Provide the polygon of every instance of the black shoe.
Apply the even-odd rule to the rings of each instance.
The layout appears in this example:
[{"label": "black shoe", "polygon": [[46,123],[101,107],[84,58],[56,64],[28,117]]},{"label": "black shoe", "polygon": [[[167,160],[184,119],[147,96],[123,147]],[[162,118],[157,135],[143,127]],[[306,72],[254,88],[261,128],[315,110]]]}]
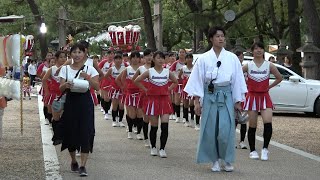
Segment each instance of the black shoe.
[{"label": "black shoe", "polygon": [[71,171],[74,172],[79,172],[79,166],[77,162],[73,163],[71,163]]},{"label": "black shoe", "polygon": [[87,172],[85,167],[80,167],[79,169],[79,173],[80,177],[88,176]]}]

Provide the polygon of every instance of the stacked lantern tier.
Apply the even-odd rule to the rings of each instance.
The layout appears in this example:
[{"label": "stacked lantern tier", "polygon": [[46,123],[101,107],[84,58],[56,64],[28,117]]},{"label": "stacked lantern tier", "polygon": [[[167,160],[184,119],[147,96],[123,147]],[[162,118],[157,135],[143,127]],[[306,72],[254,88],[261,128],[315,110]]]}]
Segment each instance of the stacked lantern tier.
[{"label": "stacked lantern tier", "polygon": [[133,46],[137,45],[138,42],[140,37],[140,27],[136,25],[135,26],[129,25],[125,27],[124,28],[120,26],[116,27],[117,26],[110,26],[108,29],[109,35],[110,35],[113,46],[116,46],[122,49],[132,49],[132,45]]}]

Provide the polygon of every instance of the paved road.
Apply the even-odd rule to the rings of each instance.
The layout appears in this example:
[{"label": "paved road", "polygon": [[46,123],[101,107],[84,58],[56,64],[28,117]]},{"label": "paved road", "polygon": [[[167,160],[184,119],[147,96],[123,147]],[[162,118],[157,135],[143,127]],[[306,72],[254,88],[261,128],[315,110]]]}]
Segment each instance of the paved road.
[{"label": "paved road", "polygon": [[[210,171],[211,164],[199,165],[195,163],[195,155],[198,136],[198,132],[191,128],[186,128],[181,124],[177,124],[170,120],[169,129],[169,137],[166,149],[169,158],[163,159],[159,157],[152,157],[148,148],[144,147],[143,141],[127,139],[125,128],[112,128],[110,120],[106,121],[97,107],[96,109],[96,133],[94,151],[90,156],[87,165],[87,169],[89,176],[85,179],[214,179],[310,179],[319,179],[320,175],[320,162],[302,156],[271,145],[269,149],[270,151],[270,160],[265,162],[258,160],[252,160],[248,158],[249,150],[243,150],[237,149],[237,159],[235,165],[235,171],[231,173],[222,172],[218,173],[214,173]],[[80,179],[77,173],[70,172],[70,159],[67,151],[60,152],[59,145],[56,148],[60,165],[60,172],[64,180]],[[257,140],[257,149],[261,149],[262,143]],[[158,133],[158,144],[160,135]]]}]

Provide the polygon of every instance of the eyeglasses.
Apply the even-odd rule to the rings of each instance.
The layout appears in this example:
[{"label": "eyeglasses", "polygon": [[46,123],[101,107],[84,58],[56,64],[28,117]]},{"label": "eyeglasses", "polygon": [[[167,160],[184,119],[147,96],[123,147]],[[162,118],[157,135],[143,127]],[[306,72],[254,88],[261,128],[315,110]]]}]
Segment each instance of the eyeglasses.
[{"label": "eyeglasses", "polygon": [[218,61],[216,65],[217,65],[218,68],[217,73],[215,77],[216,78],[212,78],[211,76],[211,80],[208,86],[208,91],[209,93],[213,93],[214,91],[214,86],[213,81],[217,79],[218,74],[219,70],[219,68],[221,65],[221,61]]}]

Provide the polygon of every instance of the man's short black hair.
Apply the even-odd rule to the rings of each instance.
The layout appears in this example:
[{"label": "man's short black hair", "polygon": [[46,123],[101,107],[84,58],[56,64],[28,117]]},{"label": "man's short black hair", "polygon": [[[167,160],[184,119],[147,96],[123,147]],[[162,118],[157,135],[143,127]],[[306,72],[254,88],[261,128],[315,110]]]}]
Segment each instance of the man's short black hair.
[{"label": "man's short black hair", "polygon": [[216,27],[211,27],[208,32],[208,35],[209,39],[213,37],[217,32],[218,30],[219,32],[219,30],[223,32],[224,35],[226,35],[225,29],[224,28],[219,26],[214,26]]}]

